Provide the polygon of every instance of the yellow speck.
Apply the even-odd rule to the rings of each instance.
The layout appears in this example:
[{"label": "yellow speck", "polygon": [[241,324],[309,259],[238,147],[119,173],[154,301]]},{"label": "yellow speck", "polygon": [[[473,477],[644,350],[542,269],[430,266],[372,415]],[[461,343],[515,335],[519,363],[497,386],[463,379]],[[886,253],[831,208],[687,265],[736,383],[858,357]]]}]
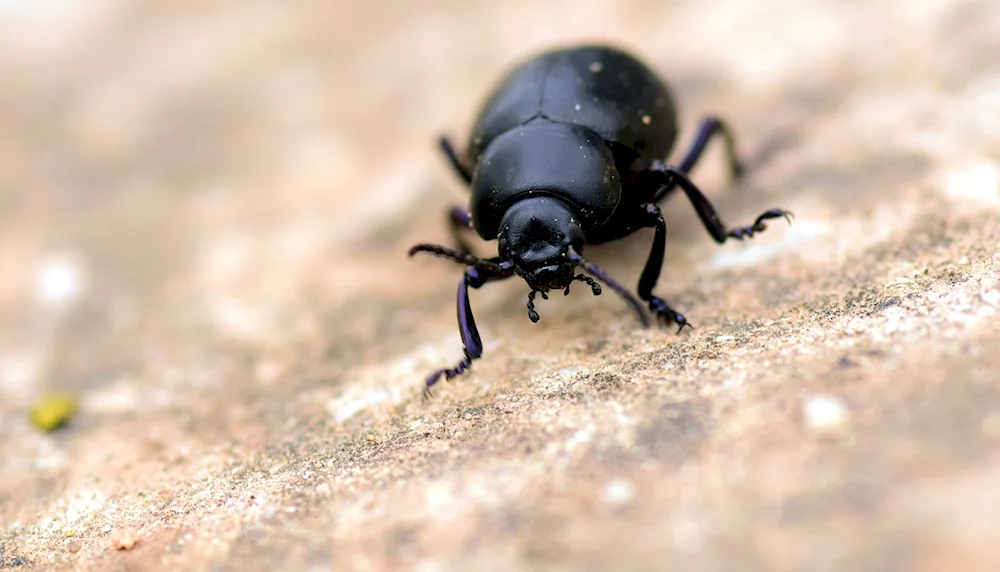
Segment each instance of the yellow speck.
[{"label": "yellow speck", "polygon": [[63,394],[53,394],[44,397],[35,403],[30,412],[30,419],[33,425],[44,431],[52,431],[64,425],[77,410],[77,402],[74,397]]},{"label": "yellow speck", "polygon": [[648,115],[643,115],[641,119],[642,123],[645,125],[650,125],[651,121],[651,117]]}]

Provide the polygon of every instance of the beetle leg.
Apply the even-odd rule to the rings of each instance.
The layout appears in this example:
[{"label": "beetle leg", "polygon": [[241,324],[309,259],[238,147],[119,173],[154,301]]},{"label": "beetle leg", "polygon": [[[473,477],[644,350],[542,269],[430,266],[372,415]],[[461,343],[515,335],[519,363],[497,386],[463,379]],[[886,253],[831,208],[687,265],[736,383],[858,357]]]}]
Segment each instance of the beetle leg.
[{"label": "beetle leg", "polygon": [[661,162],[655,162],[645,173],[658,175],[661,192],[674,186],[679,186],[692,204],[706,229],[716,242],[721,244],[731,237],[742,240],[766,229],[765,220],[780,218],[784,218],[790,222],[793,215],[787,211],[775,208],[767,210],[756,218],[755,222],[751,225],[729,229],[724,225],[710,201],[686,175],[681,169],[667,165]]},{"label": "beetle leg", "polygon": [[665,301],[652,293],[658,281],[663,263],[666,244],[666,223],[658,206],[652,203],[643,206],[643,214],[642,227],[653,227],[655,232],[652,247],[638,284],[637,292],[640,299],[647,302],[649,308],[654,314],[667,323],[674,323],[678,325],[678,334],[686,326],[691,327],[684,316],[670,307]]},{"label": "beetle leg", "polygon": [[472,249],[462,234],[468,231],[472,228],[471,216],[468,209],[458,206],[452,206],[449,211],[448,216],[448,225],[454,240],[459,249],[467,253],[472,253]]},{"label": "beetle leg", "polygon": [[701,157],[708,144],[716,134],[723,138],[731,175],[734,180],[741,178],[745,170],[736,152],[734,138],[728,125],[716,117],[711,116],[703,118],[694,141],[680,167],[681,172],[688,173],[693,169]]},{"label": "beetle leg", "polygon": [[481,338],[474,319],[469,299],[469,287],[477,289],[489,281],[507,278],[513,275],[513,270],[498,272],[480,267],[468,267],[465,272],[463,278],[458,287],[457,296],[457,315],[459,329],[463,344],[463,358],[454,368],[445,368],[435,371],[426,378],[424,393],[426,397],[430,397],[430,388],[439,381],[443,375],[447,381],[462,374],[470,368],[473,360],[481,357],[483,349]]},{"label": "beetle leg", "polygon": [[472,174],[468,167],[463,163],[450,139],[443,135],[439,140],[439,145],[451,165],[457,174],[463,179],[466,184],[471,184],[472,178]]}]

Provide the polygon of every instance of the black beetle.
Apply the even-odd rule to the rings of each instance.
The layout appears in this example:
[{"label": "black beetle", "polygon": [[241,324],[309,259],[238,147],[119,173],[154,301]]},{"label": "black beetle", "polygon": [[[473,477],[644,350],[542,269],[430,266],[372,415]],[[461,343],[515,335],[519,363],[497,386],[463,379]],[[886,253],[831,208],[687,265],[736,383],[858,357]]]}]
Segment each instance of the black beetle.
[{"label": "black beetle", "polygon": [[[449,214],[450,227],[460,250],[427,244],[416,245],[408,253],[427,252],[468,265],[457,294],[458,321],[465,356],[455,367],[434,371],[426,380],[427,391],[444,375],[448,380],[465,372],[482,353],[482,343],[469,304],[468,289],[517,274],[530,286],[527,309],[533,323],[540,319],[533,305],[536,293],[547,299],[548,290],[563,290],[566,295],[573,280],[586,282],[597,296],[602,288],[590,277],[574,273],[577,265],[621,295],[647,327],[649,320],[639,300],[581,254],[585,245],[617,240],[645,227],[655,229],[652,248],[638,283],[637,295],[659,319],[682,327],[689,325],[686,318],[653,293],[664,259],[666,224],[657,203],[678,187],[687,195],[708,232],[720,244],[731,238],[743,239],[767,228],[763,221],[792,215],[783,209],[769,209],[750,226],[727,229],[709,201],[687,176],[714,135],[722,135],[734,179],[743,173],[729,128],[716,117],[704,118],[689,151],[678,168],[662,162],[674,147],[677,131],[675,104],[666,86],[646,65],[618,48],[598,44],[550,50],[515,67],[499,84],[481,110],[472,131],[465,157],[461,159],[448,139],[442,137],[439,144],[454,169],[472,190],[470,208],[453,207]],[[498,257],[483,259],[472,254],[460,231],[473,228],[483,240],[498,240]]]}]

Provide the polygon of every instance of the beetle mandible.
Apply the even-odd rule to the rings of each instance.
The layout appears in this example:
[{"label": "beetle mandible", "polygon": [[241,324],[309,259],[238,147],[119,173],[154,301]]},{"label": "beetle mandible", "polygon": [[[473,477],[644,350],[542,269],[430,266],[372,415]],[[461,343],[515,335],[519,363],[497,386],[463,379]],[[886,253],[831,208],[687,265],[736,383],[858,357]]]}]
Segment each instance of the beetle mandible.
[{"label": "beetle mandible", "polygon": [[[551,49],[515,67],[501,80],[478,114],[463,158],[445,136],[439,145],[454,170],[471,189],[470,207],[452,207],[447,218],[458,249],[429,244],[415,245],[408,253],[427,252],[468,266],[457,290],[457,316],[465,357],[454,367],[437,370],[426,378],[426,393],[443,376],[448,380],[467,371],[484,350],[469,302],[469,290],[517,274],[529,285],[527,309],[532,322],[540,320],[534,304],[536,293],[545,299],[550,290],[561,290],[567,295],[572,281],[585,282],[597,296],[602,288],[592,277],[575,273],[578,266],[621,296],[647,327],[650,321],[640,301],[661,321],[678,325],[678,333],[689,323],[685,317],[652,292],[661,273],[666,241],[666,226],[658,203],[678,187],[688,198],[711,237],[720,244],[730,238],[743,239],[766,229],[765,220],[783,217],[791,221],[791,213],[777,208],[766,210],[749,226],[726,228],[710,202],[687,175],[714,136],[722,136],[732,177],[737,180],[743,172],[729,127],[715,116],[703,119],[690,149],[677,167],[664,163],[678,136],[674,99],[664,83],[642,62],[617,47],[606,45],[584,45]],[[638,298],[601,269],[583,257],[583,246],[617,240],[645,227],[654,229],[653,245],[637,286]],[[471,228],[484,240],[497,240],[498,257],[475,257],[461,233]]]}]

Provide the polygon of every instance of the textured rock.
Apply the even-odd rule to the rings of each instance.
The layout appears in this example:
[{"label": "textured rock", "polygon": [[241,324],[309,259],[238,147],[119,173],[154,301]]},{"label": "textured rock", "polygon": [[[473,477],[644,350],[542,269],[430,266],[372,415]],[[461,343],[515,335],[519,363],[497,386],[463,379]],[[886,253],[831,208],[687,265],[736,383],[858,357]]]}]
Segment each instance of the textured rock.
[{"label": "textured rock", "polygon": [[[0,194],[0,566],[51,569],[420,569],[997,570],[1000,517],[1000,326],[1000,4],[986,1],[840,2],[763,1],[572,3],[300,3],[293,8],[262,2],[140,4],[110,1],[46,12],[28,2],[0,5]],[[746,184],[731,189],[717,148],[693,174],[730,224],[743,223],[772,205],[795,211],[794,225],[775,224],[751,242],[716,246],[679,196],[666,203],[670,240],[659,292],[698,327],[690,332],[639,328],[619,299],[579,292],[539,303],[540,324],[526,320],[524,284],[501,283],[472,295],[487,350],[470,375],[443,386],[430,403],[419,399],[424,373],[461,357],[452,300],[460,269],[446,262],[404,256],[410,243],[447,240],[443,214],[464,192],[432,144],[440,129],[461,137],[491,81],[516,60],[554,42],[611,38],[631,47],[671,80],[681,105],[684,145],[703,113],[729,118],[754,168]],[[31,426],[27,411],[40,396],[59,392],[77,396],[79,409],[67,428],[44,435]],[[650,234],[587,252],[628,284],[638,279]],[[136,542],[125,552],[112,548],[123,535]]]}]

